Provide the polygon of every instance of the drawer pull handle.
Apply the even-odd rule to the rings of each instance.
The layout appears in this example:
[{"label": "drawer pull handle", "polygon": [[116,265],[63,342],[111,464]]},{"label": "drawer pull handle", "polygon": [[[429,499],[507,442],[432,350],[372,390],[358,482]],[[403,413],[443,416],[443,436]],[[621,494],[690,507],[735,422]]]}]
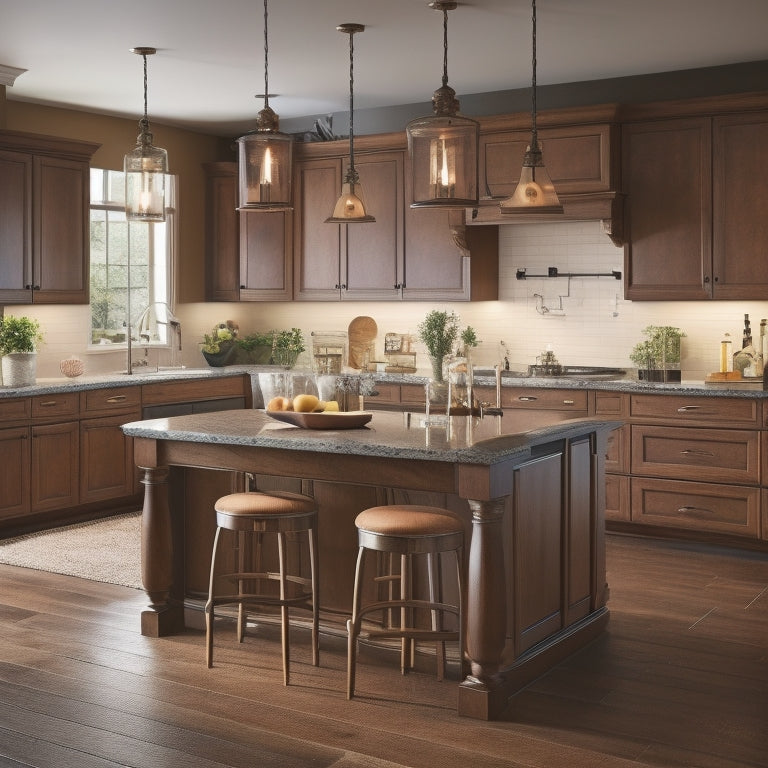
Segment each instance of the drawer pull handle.
[{"label": "drawer pull handle", "polygon": [[572,405],[574,404],[574,400],[572,399],[565,399],[564,401],[563,399],[563,404],[568,405]]},{"label": "drawer pull handle", "polygon": [[679,408],[677,410],[678,413],[684,413],[688,411],[697,410],[702,408],[702,406],[696,405],[687,405]]},{"label": "drawer pull handle", "polygon": [[536,401],[538,398],[534,396],[519,396],[517,399],[522,402]]},{"label": "drawer pull handle", "polygon": [[702,513],[708,515],[714,514],[713,511],[708,509],[694,506],[684,506],[677,509],[678,513],[683,514],[691,514]]},{"label": "drawer pull handle", "polygon": [[681,455],[687,456],[687,455],[708,457],[712,457],[715,455],[714,453],[701,450],[693,449],[685,449],[680,451]]},{"label": "drawer pull handle", "polygon": [[108,398],[107,398],[106,402],[109,403],[116,403],[125,401],[128,398],[124,395],[119,395]]},{"label": "drawer pull handle", "polygon": [[53,400],[51,401],[47,401],[41,402],[39,403],[40,407],[52,407],[57,405],[57,401]]}]

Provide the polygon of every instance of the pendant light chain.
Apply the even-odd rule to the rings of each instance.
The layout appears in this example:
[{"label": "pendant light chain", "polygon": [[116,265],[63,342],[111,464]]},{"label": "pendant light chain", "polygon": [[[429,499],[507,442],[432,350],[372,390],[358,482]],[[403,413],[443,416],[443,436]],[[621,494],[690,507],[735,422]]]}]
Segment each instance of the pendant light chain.
[{"label": "pendant light chain", "polygon": [[264,102],[265,110],[269,105],[268,67],[269,56],[268,33],[268,0],[264,0],[264,84]]},{"label": "pendant light chain", "polygon": [[536,0],[532,0],[532,148],[533,150],[538,146],[537,127],[536,72],[537,67],[536,44]]}]

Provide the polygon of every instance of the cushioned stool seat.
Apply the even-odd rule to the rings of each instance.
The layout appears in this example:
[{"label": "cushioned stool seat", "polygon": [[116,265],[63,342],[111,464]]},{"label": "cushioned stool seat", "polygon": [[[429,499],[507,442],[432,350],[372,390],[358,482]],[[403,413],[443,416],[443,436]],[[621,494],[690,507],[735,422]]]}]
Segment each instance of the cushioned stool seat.
[{"label": "cushioned stool seat", "polygon": [[[458,640],[460,663],[463,655],[462,579],[464,532],[464,524],[459,516],[443,508],[415,505],[388,505],[366,509],[356,517],[359,547],[354,582],[352,617],[347,623],[348,637],[348,674],[347,699],[354,696],[357,648],[363,617],[378,611],[385,618],[380,629],[368,629],[365,634],[370,638],[399,638],[401,642],[401,670],[403,674],[414,666],[416,641],[436,642],[438,651],[438,677],[442,679],[445,666],[445,640]],[[369,551],[390,556],[386,573],[377,573],[374,581],[390,585],[387,598],[362,604],[364,562]],[[442,587],[440,571],[440,554],[454,552],[458,599],[455,604],[442,603]],[[426,598],[414,586],[414,570],[418,556],[424,556],[427,571],[420,581],[426,581],[427,593]],[[445,614],[454,615],[455,628],[443,629]],[[399,568],[393,568],[395,556],[399,556]],[[393,588],[399,585],[399,593]]]},{"label": "cushioned stool seat", "polygon": [[[247,619],[246,608],[255,605],[280,606],[284,684],[289,684],[289,606],[302,606],[310,608],[312,613],[312,664],[319,665],[319,609],[316,532],[317,516],[315,501],[307,496],[286,492],[251,492],[231,494],[218,499],[215,505],[217,525],[212,552],[208,599],[205,607],[206,627],[206,655],[208,668],[212,666],[214,613],[215,605],[234,604],[238,606],[237,636],[240,643],[243,639]],[[290,574],[285,534],[297,534],[306,532],[309,554],[309,578],[299,571]],[[235,563],[232,572],[220,574],[215,572],[221,532],[225,529],[235,532]],[[278,571],[270,571],[264,563],[263,538],[268,534],[276,534]],[[217,594],[216,588],[221,580],[236,586],[236,592]],[[267,589],[268,582],[277,582],[277,588]]]}]

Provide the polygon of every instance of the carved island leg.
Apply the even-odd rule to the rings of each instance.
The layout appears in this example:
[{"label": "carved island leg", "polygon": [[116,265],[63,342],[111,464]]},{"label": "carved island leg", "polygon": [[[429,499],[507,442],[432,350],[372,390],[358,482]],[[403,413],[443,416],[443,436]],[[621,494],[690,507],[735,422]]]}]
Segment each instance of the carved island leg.
[{"label": "carved island leg", "polygon": [[148,608],[143,611],[141,617],[141,634],[148,636],[159,637],[181,631],[184,625],[183,614],[183,605],[172,601],[171,594],[173,583],[173,544],[171,519],[168,501],[168,468],[138,467],[143,471],[144,498],[141,533],[141,563],[142,581],[150,601]]},{"label": "carved island leg", "polygon": [[502,529],[505,498],[486,501],[468,500],[473,517],[468,569],[466,613],[466,650],[470,666],[470,674],[459,686],[459,714],[482,719],[490,719],[500,712],[507,703],[500,672],[506,636],[507,614],[507,599]]}]

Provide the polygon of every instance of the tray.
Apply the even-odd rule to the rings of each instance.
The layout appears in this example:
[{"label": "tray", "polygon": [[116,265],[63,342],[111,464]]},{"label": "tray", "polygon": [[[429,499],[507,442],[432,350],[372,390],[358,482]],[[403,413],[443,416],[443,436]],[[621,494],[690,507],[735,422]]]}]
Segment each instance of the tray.
[{"label": "tray", "polygon": [[372,419],[373,413],[361,411],[343,412],[307,412],[285,411],[264,411],[267,415],[276,420],[288,423],[302,428],[322,430],[333,430],[361,428]]}]

